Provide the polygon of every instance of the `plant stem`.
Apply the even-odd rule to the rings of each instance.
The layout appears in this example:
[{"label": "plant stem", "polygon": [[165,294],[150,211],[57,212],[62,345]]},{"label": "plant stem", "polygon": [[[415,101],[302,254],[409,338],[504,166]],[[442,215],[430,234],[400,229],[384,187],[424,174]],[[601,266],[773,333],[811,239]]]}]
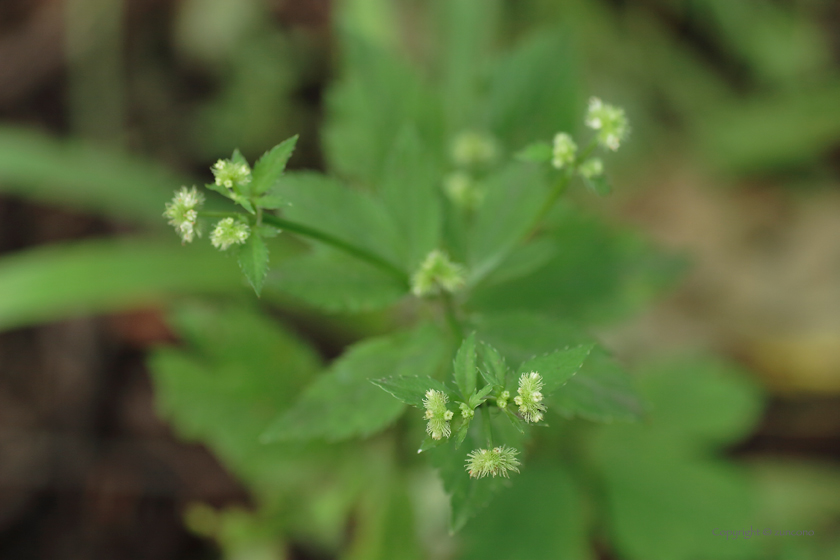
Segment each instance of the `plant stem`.
[{"label": "plant stem", "polygon": [[331,246],[370,264],[389,274],[399,281],[403,286],[408,287],[409,283],[407,274],[399,268],[388,261],[369,251],[345,241],[330,234],[305,225],[269,214],[265,214],[261,217],[263,222],[281,229],[295,233],[302,236],[317,240]]},{"label": "plant stem", "polygon": [[441,296],[447,321],[452,329],[454,334],[460,343],[464,338],[464,333],[457,315],[454,302],[452,298],[451,294],[444,292]]},{"label": "plant stem", "polygon": [[485,406],[480,407],[482,417],[482,422],[487,442],[489,448],[494,448],[492,428],[490,421],[490,412],[489,407]]}]

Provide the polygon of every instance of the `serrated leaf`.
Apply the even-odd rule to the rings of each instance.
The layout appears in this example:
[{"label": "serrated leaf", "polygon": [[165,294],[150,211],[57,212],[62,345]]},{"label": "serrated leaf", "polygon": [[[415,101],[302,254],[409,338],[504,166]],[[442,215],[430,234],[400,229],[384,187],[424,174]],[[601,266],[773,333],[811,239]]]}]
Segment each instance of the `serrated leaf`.
[{"label": "serrated leaf", "polygon": [[463,341],[456,355],[454,362],[454,379],[465,400],[475,391],[477,374],[476,359],[476,350],[475,333],[472,333]]},{"label": "serrated leaf", "polygon": [[229,199],[233,200],[235,195],[228,189],[226,187],[218,185],[214,183],[211,183],[203,185],[208,189],[216,192]]},{"label": "serrated leaf", "polygon": [[288,203],[283,196],[274,189],[268,189],[270,190],[257,199],[256,202],[258,206],[264,209],[279,209],[288,206]]},{"label": "serrated leaf", "polygon": [[254,196],[258,196],[270,190],[277,182],[285,170],[287,163],[295,148],[298,138],[298,134],[273,147],[260,158],[255,165],[252,172],[252,181],[248,186],[250,193]]},{"label": "serrated leaf", "polygon": [[524,148],[515,155],[515,159],[525,162],[544,163],[550,161],[553,157],[553,148],[548,142],[538,142],[529,145]]},{"label": "serrated leaf", "polygon": [[418,454],[435,448],[443,444],[448,442],[448,440],[443,438],[435,440],[431,436],[427,435],[424,439],[419,448],[417,452]]},{"label": "serrated leaf", "polygon": [[242,154],[240,150],[237,148],[232,152],[231,161],[235,163],[246,165],[250,170],[250,166],[246,158]]},{"label": "serrated leaf", "polygon": [[465,440],[468,434],[471,423],[471,419],[462,417],[462,421],[458,426],[453,437],[454,449],[458,450]]},{"label": "serrated leaf", "polygon": [[550,409],[568,418],[579,417],[593,421],[610,423],[616,421],[636,421],[643,413],[643,406],[630,377],[603,349],[595,348],[577,374],[570,379],[562,389],[554,393],[547,401]]},{"label": "serrated leaf", "polygon": [[503,357],[495,348],[485,342],[481,342],[477,348],[478,355],[482,364],[479,368],[480,373],[488,384],[504,388],[506,384],[507,371],[508,369]]},{"label": "serrated leaf", "polygon": [[472,394],[469,399],[468,405],[473,409],[477,408],[494,389],[493,385],[486,385],[486,386]]},{"label": "serrated leaf", "polygon": [[245,196],[237,194],[232,194],[230,197],[232,200],[241,206],[247,211],[251,214],[256,214],[255,209],[251,203]]},{"label": "serrated leaf", "polygon": [[258,297],[260,295],[266,275],[268,271],[269,257],[268,249],[264,241],[258,232],[252,232],[248,238],[238,251],[238,261],[240,268],[246,277],[249,283],[255,291]]},{"label": "serrated leaf", "polygon": [[505,416],[508,418],[512,425],[519,433],[524,434],[526,429],[527,425],[523,420],[514,414],[509,406],[504,409]]},{"label": "serrated leaf", "polygon": [[589,190],[601,196],[608,196],[612,191],[612,187],[605,175],[602,174],[591,178],[584,178],[584,182]]},{"label": "serrated leaf", "polygon": [[406,287],[392,276],[384,273],[380,269],[333,249],[321,247],[306,255],[291,258],[284,261],[273,271],[267,283],[271,288],[292,296],[309,305],[331,312],[358,312],[375,310],[384,308],[395,303],[407,293]]},{"label": "serrated leaf", "polygon": [[324,439],[332,441],[373,434],[387,427],[403,412],[405,405],[369,381],[392,375],[430,376],[436,373],[443,363],[446,344],[440,332],[427,324],[412,331],[368,340],[353,346],[307,389],[290,411],[275,420],[263,435],[263,441],[306,439]]},{"label": "serrated leaf", "polygon": [[453,397],[451,390],[446,385],[435,379],[425,376],[421,377],[417,376],[397,376],[371,380],[373,384],[381,388],[399,400],[412,406],[423,408],[423,403],[426,392],[432,389],[445,393],[451,398]]},{"label": "serrated leaf", "polygon": [[480,337],[496,348],[509,362],[521,363],[539,354],[548,353],[563,347],[595,342],[579,325],[534,313],[510,312],[509,313],[487,314],[476,325]]},{"label": "serrated leaf", "polygon": [[586,344],[572,348],[561,350],[548,354],[534,357],[521,364],[518,370],[519,375],[531,372],[537,372],[542,376],[544,385],[542,391],[543,395],[547,397],[551,395],[556,391],[578,372],[594,347],[594,344]]}]

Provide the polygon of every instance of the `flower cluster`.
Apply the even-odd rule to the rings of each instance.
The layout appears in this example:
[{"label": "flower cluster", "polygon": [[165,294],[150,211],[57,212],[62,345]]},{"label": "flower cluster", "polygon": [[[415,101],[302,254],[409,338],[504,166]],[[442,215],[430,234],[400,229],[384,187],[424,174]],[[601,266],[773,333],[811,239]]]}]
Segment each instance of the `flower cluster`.
[{"label": "flower cluster", "polygon": [[462,287],[465,283],[465,269],[460,265],[452,262],[446,254],[439,250],[433,250],[428,255],[417,271],[412,277],[411,281],[413,294],[418,297],[440,294],[443,291],[452,293]]},{"label": "flower cluster", "polygon": [[241,187],[245,186],[251,182],[251,171],[249,167],[246,163],[239,163],[229,160],[224,160],[220,159],[215,163],[211,169],[215,179],[215,184],[228,189],[235,190]]},{"label": "flower cluster", "polygon": [[496,158],[498,154],[498,149],[496,141],[491,137],[487,135],[472,131],[465,131],[458,135],[453,141],[451,151],[452,160],[459,166],[465,166],[478,165],[492,163]]},{"label": "flower cluster", "polygon": [[163,216],[169,219],[168,223],[174,227],[184,243],[192,242],[196,235],[200,236],[200,232],[196,229],[196,223],[198,215],[198,209],[203,203],[205,199],[203,195],[197,191],[195,187],[190,188],[184,187],[176,192],[171,202],[166,204]]},{"label": "flower cluster", "polygon": [[426,430],[433,440],[439,440],[443,437],[450,438],[451,432],[449,422],[454,416],[453,412],[447,409],[446,405],[448,398],[446,394],[440,391],[431,389],[426,392],[423,404],[426,412],[424,417],[428,421]]},{"label": "flower cluster", "polygon": [[484,198],[484,193],[477,182],[467,173],[463,171],[455,171],[445,177],[443,184],[443,188],[446,195],[456,206],[470,210],[474,209],[482,203]]},{"label": "flower cluster", "polygon": [[603,175],[604,170],[603,161],[599,158],[591,158],[580,164],[579,169],[580,175],[587,179],[591,179]]},{"label": "flower cluster", "polygon": [[497,476],[509,477],[508,471],[520,472],[518,468],[520,463],[516,456],[519,452],[516,449],[505,446],[501,446],[490,449],[476,449],[468,454],[468,459],[465,466],[471,478],[482,478],[488,475]]},{"label": "flower cluster", "polygon": [[598,139],[599,143],[610,150],[615,151],[619,148],[620,143],[625,139],[629,132],[629,125],[624,110],[618,107],[604,103],[597,97],[590,98],[585,124],[598,132]]},{"label": "flower cluster", "polygon": [[250,234],[250,229],[247,224],[230,217],[219,221],[211,233],[210,239],[213,246],[223,251],[227,249],[234,244],[242,244],[246,241]]},{"label": "flower cluster", "polygon": [[552,152],[552,164],[556,169],[560,169],[575,162],[576,155],[578,147],[570,135],[566,133],[557,133],[554,138]]},{"label": "flower cluster", "polygon": [[543,385],[543,381],[540,375],[536,372],[522,374],[519,381],[518,395],[514,399],[515,404],[519,406],[519,412],[527,422],[534,423],[542,420],[546,407],[542,402],[543,398],[541,391]]}]

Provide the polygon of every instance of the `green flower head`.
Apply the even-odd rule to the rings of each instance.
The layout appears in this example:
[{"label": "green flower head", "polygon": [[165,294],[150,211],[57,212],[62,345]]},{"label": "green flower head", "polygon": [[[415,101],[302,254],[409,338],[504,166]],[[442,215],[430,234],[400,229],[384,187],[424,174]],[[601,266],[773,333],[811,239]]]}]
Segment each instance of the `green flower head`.
[{"label": "green flower head", "polygon": [[433,440],[439,440],[443,437],[448,438],[451,434],[451,430],[449,422],[453,417],[454,413],[447,409],[446,405],[448,398],[446,394],[440,391],[431,389],[426,392],[423,402],[425,410],[424,418],[428,421],[426,430]]},{"label": "green flower head", "polygon": [[580,174],[587,179],[591,179],[602,175],[604,171],[603,161],[599,158],[591,158],[581,163],[578,169]]},{"label": "green flower head", "polygon": [[168,223],[174,227],[184,243],[192,242],[195,236],[201,234],[196,228],[196,223],[198,215],[197,210],[204,202],[204,196],[193,187],[189,189],[185,186],[176,192],[171,202],[167,203],[165,207],[164,217],[168,218]]},{"label": "green flower head", "polygon": [[251,182],[251,171],[248,165],[244,163],[237,163],[233,161],[220,159],[215,163],[211,169],[215,178],[215,184],[235,191],[240,187],[247,185]]},{"label": "green flower head", "polygon": [[453,292],[465,285],[465,278],[466,274],[463,266],[452,262],[446,254],[439,250],[432,250],[412,277],[412,292],[418,297],[440,294],[442,292]]},{"label": "green flower head", "polygon": [[459,134],[453,141],[451,154],[453,162],[457,165],[467,167],[467,166],[491,163],[497,156],[499,151],[496,142],[491,136],[472,131],[466,131]]},{"label": "green flower head", "polygon": [[471,478],[482,478],[488,475],[497,476],[509,477],[508,471],[520,472],[518,468],[520,464],[516,456],[519,452],[516,449],[505,446],[501,446],[490,449],[476,449],[468,454],[468,459],[465,466]]},{"label": "green flower head", "polygon": [[577,150],[577,145],[569,134],[565,133],[559,133],[555,135],[553,143],[553,152],[552,165],[557,169],[561,169],[566,166],[574,163]]},{"label": "green flower head", "polygon": [[484,198],[484,193],[476,182],[469,174],[462,171],[457,171],[450,174],[444,179],[443,188],[446,195],[455,206],[469,210],[474,209],[482,203]]},{"label": "green flower head", "polygon": [[585,122],[588,127],[598,131],[598,139],[599,143],[610,150],[615,151],[619,148],[620,143],[626,138],[629,133],[629,125],[624,110],[620,108],[604,103],[598,98],[594,97],[590,99]]},{"label": "green flower head", "polygon": [[519,407],[519,412],[527,422],[533,423],[541,421],[546,410],[546,406],[542,403],[543,397],[541,390],[543,386],[543,381],[540,375],[536,372],[522,374],[519,381],[518,395],[514,399],[515,404]]},{"label": "green flower head", "polygon": [[230,217],[219,221],[211,233],[210,239],[214,247],[223,251],[235,244],[242,244],[246,241],[250,234],[250,229],[247,224]]}]

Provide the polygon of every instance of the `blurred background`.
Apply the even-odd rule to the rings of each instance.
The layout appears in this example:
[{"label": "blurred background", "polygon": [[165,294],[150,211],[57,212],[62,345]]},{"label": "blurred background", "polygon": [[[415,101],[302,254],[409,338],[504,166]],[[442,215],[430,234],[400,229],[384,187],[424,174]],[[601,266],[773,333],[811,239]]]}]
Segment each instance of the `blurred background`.
[{"label": "blurred background", "polygon": [[[252,498],[243,482],[202,445],[182,442],[156,411],[152,381],[144,363],[149,347],[177,340],[163,316],[168,301],[178,293],[226,294],[241,284],[234,266],[219,270],[219,257],[195,247],[183,252],[159,214],[176,187],[208,180],[208,166],[238,146],[250,161],[289,135],[301,134],[291,167],[325,169],[322,130],[331,85],[339,75],[338,19],[381,44],[401,43],[419,61],[436,49],[419,0],[1,0],[0,5],[0,401],[0,555],[1,559],[221,558],[217,543],[201,534],[202,520],[185,523],[184,510],[190,503],[250,507]],[[835,497],[813,505],[828,531],[840,529],[840,241],[840,3],[830,0],[510,0],[502,4],[500,50],[538,31],[564,34],[582,95],[597,95],[626,109],[634,131],[611,165],[615,193],[609,199],[580,198],[579,203],[615,226],[632,228],[688,263],[679,283],[655,303],[618,324],[599,327],[596,334],[628,365],[655,355],[710,351],[742,366],[764,387],[769,403],[755,432],[727,452],[731,457],[796,459],[817,466],[818,474],[803,476],[810,494]],[[345,325],[280,310],[329,359],[356,336]],[[283,552],[291,559],[333,558],[292,542]]]}]

